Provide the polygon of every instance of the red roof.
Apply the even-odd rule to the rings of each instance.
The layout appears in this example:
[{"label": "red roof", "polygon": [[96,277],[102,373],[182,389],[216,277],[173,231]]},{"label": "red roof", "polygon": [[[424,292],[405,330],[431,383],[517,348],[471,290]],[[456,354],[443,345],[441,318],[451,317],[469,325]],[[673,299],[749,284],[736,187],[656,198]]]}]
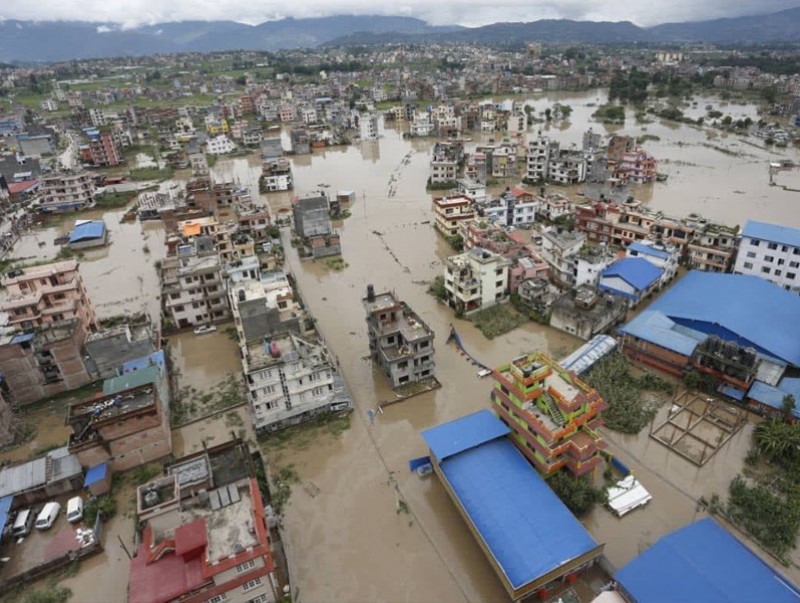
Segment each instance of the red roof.
[{"label": "red roof", "polygon": [[189,523],[178,527],[175,531],[174,540],[175,538],[175,554],[184,557],[188,554],[199,550],[206,546],[208,541],[207,538],[206,523],[205,519],[199,519]]},{"label": "red roof", "polygon": [[38,186],[39,182],[36,180],[23,180],[25,181],[8,183],[8,189],[10,194],[13,195],[22,193],[33,187]]},{"label": "red roof", "polygon": [[182,557],[170,552],[166,553],[159,559],[148,565],[147,561],[149,556],[146,544],[142,543],[139,547],[137,556],[131,561],[129,585],[129,603],[166,603],[175,599],[186,593],[198,588],[206,581],[202,572],[203,561],[199,556],[187,561]]},{"label": "red roof", "polygon": [[516,186],[511,189],[511,193],[513,196],[518,198],[522,196],[532,195],[533,193],[524,189]]}]

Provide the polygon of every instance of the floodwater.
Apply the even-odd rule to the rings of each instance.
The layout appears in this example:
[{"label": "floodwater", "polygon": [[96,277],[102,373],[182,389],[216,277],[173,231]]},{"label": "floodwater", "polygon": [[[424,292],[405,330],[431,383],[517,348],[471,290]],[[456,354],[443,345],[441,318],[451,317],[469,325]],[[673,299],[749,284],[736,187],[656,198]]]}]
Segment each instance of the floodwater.
[{"label": "floodwater", "polygon": [[[431,195],[424,190],[433,139],[403,140],[399,130],[380,124],[381,139],[292,158],[295,191],[257,196],[258,157],[219,159],[212,170],[215,178],[240,182],[277,215],[289,208],[292,196],[318,190],[354,190],[358,194],[349,218],[338,223],[346,267],[337,273],[323,261],[301,261],[289,244],[289,230],[282,231],[289,270],[295,275],[305,302],[340,365],[356,402],[350,429],[339,435],[321,434],[312,446],[283,449],[273,461],[293,465],[300,479],[284,511],[284,536],[298,601],[498,601],[506,598],[500,582],[435,476],[420,478],[408,471],[408,460],[426,454],[419,431],[488,406],[491,381],[478,379],[475,369],[445,340],[453,322],[469,351],[486,364],[498,365],[523,352],[542,350],[560,359],[582,343],[571,336],[533,323],[490,341],[425,292],[430,281],[442,271],[442,260],[451,252],[432,227]],[[569,123],[542,125],[542,129],[565,144],[580,143],[584,130],[659,136],[643,145],[661,161],[658,170],[669,174],[669,182],[631,188],[631,194],[667,214],[679,216],[693,211],[734,226],[752,217],[800,226],[796,193],[769,186],[768,161],[780,158],[798,159],[796,149],[765,148],[758,139],[661,121],[637,125],[631,111],[624,126],[604,126],[589,117],[606,98],[604,91],[540,95],[530,101],[539,112],[557,100],[574,108]],[[646,430],[637,437],[607,432],[610,446],[655,496],[651,504],[620,520],[599,508],[585,522],[614,565],[622,565],[664,533],[702,516],[694,501],[700,496],[724,495],[747,450],[751,427],[745,426],[701,470],[648,437]],[[394,394],[365,358],[368,350],[362,300],[368,283],[379,291],[391,289],[411,305],[436,332],[436,360],[441,389],[387,407],[371,421],[366,413]],[[157,282],[153,262],[164,254],[160,224],[119,224],[120,211],[104,214],[114,241],[110,248],[87,253],[80,267],[100,316],[146,308],[157,317]],[[211,336],[178,335],[171,339],[182,382],[202,389],[239,370],[237,348],[221,329]],[[237,430],[222,417],[175,431],[176,453],[197,450],[205,438]],[[50,229],[25,238],[14,255],[39,256],[63,230]],[[753,106],[724,106],[716,99],[697,99],[700,113],[708,103],[735,116],[756,116]],[[150,255],[141,251],[148,234]],[[501,136],[473,135],[475,141]]]}]

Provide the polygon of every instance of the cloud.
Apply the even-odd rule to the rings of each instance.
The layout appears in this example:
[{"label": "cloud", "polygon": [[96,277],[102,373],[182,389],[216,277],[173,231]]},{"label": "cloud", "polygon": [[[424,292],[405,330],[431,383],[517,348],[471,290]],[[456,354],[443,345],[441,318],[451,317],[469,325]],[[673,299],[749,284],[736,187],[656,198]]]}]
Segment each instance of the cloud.
[{"label": "cloud", "polygon": [[566,18],[580,20],[628,20],[643,26],[673,21],[693,21],[714,18],[767,13],[793,7],[798,0],[762,0],[757,4],[749,0],[676,0],[658,3],[612,3],[605,0],[484,0],[406,0],[378,5],[372,0],[297,0],[291,3],[263,0],[129,0],[111,3],[107,0],[61,0],[57,2],[31,2],[27,0],[2,0],[0,19],[39,20],[70,20],[120,24],[123,28],[181,20],[230,20],[253,24],[285,17],[305,18],[344,14],[375,14],[413,16],[435,24],[458,24],[474,26],[503,21],[531,21],[548,18]]},{"label": "cloud", "polygon": [[97,33],[106,33],[113,32],[114,28],[105,25],[101,25],[96,28]]}]

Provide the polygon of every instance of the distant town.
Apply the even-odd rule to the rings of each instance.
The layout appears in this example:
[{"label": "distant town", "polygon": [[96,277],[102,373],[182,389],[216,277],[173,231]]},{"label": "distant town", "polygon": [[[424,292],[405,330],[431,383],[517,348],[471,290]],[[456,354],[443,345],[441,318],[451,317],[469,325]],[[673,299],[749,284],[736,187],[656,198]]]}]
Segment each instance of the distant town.
[{"label": "distant town", "polygon": [[800,57],[795,48],[568,44],[529,40],[526,44],[396,43],[274,51],[231,51],[0,65],[0,601],[184,603],[325,601],[522,601],[622,603],[661,601],[800,601],[800,228]]}]

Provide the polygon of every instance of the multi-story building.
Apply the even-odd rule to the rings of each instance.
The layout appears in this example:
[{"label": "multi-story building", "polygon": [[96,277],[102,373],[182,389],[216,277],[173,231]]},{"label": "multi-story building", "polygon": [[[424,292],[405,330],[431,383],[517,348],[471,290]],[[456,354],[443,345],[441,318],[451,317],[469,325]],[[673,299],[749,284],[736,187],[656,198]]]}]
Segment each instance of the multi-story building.
[{"label": "multi-story building", "polygon": [[311,256],[318,258],[341,254],[341,243],[340,236],[333,229],[330,217],[330,202],[326,194],[318,192],[312,196],[293,199],[292,209],[295,233],[302,238]]},{"label": "multi-story building", "polygon": [[79,262],[72,260],[17,269],[8,272],[2,281],[6,291],[6,298],[0,308],[9,315],[9,325],[19,330],[26,330],[66,320],[78,319],[86,332],[96,331],[98,327],[94,309],[89,299],[79,271]]},{"label": "multi-story building", "polygon": [[626,257],[640,257],[662,270],[661,280],[659,286],[664,287],[677,273],[679,258],[679,253],[678,248],[670,244],[666,245],[655,243],[646,239],[645,241],[631,243],[626,250]]},{"label": "multi-story building", "polygon": [[495,382],[491,395],[496,415],[512,430],[512,439],[517,447],[543,476],[548,476],[565,467],[576,476],[586,475],[602,463],[601,451],[608,446],[596,430],[603,423],[600,413],[607,405],[597,392],[584,382],[562,368],[556,361],[541,353],[534,353],[521,356],[493,371]]},{"label": "multi-story building", "polygon": [[559,143],[556,141],[552,141],[547,137],[539,135],[536,139],[529,141],[526,156],[526,171],[525,180],[532,182],[546,182],[549,177],[549,164],[551,157],[557,155],[559,150]]},{"label": "multi-story building", "polygon": [[634,146],[633,150],[623,153],[620,159],[613,168],[612,175],[622,184],[631,184],[629,183],[641,184],[654,181],[656,177],[656,170],[657,162],[655,158],[647,153],[642,149]]},{"label": "multi-story building", "polygon": [[85,133],[88,140],[88,144],[82,148],[82,158],[84,162],[97,166],[109,167],[119,165],[122,161],[122,156],[119,145],[116,139],[107,128],[99,129],[85,129]]},{"label": "multi-story building", "polygon": [[443,197],[437,197],[433,199],[433,204],[435,219],[434,226],[443,236],[448,237],[459,234],[460,226],[473,218],[475,214],[471,200],[464,196],[460,195]]},{"label": "multi-story building", "polygon": [[547,176],[547,181],[564,185],[571,185],[580,183],[586,181],[587,171],[587,162],[582,152],[576,151],[572,152],[568,151],[562,151],[551,157],[548,165]]},{"label": "multi-story building", "polygon": [[444,283],[448,305],[458,311],[469,312],[490,306],[508,299],[508,278],[511,261],[499,255],[477,247],[462,254],[449,257],[445,260]]},{"label": "multi-story building", "polygon": [[550,229],[542,234],[542,240],[541,255],[550,267],[550,275],[551,279],[569,286],[575,286],[576,272],[575,258],[586,243],[586,237],[582,232],[565,230],[559,227]]},{"label": "multi-story building", "polygon": [[744,225],[734,268],[734,273],[752,275],[769,281],[793,293],[800,293],[800,229],[785,226],[750,220]]},{"label": "multi-story building", "polygon": [[281,157],[281,158],[272,159],[264,162],[262,168],[261,183],[263,191],[268,192],[286,191],[293,189],[293,180],[291,166],[290,162]]},{"label": "multi-story building", "polygon": [[727,272],[731,271],[737,247],[737,229],[719,224],[710,223],[701,218],[694,221],[694,235],[687,246],[686,257],[689,268],[697,270],[715,272]]},{"label": "multi-story building", "polygon": [[199,236],[190,244],[178,246],[175,254],[164,259],[161,265],[161,293],[163,318],[178,328],[184,328],[224,320],[231,317],[221,276],[221,263],[210,237]]},{"label": "multi-story building", "polygon": [[302,129],[293,129],[290,133],[290,137],[292,153],[296,155],[307,154],[311,153],[310,138],[306,130]]},{"label": "multi-story building", "polygon": [[69,452],[76,455],[84,467],[91,467],[104,462],[108,463],[112,471],[124,471],[166,457],[172,453],[172,444],[168,405],[161,399],[159,388],[151,382],[97,398],[93,398],[70,405],[65,422],[72,428],[68,445]]},{"label": "multi-story building", "polygon": [[272,432],[326,413],[348,410],[352,407],[352,402],[341,379],[330,360],[326,348],[320,344],[292,333],[284,333],[248,343],[243,348],[243,365],[248,391],[248,397],[252,407],[254,428],[260,433]]},{"label": "multi-story building", "polygon": [[65,172],[41,179],[41,201],[38,209],[43,212],[53,212],[72,211],[86,208],[92,205],[95,188],[92,176],[87,172]]},{"label": "multi-story building", "polygon": [[387,377],[394,388],[434,377],[435,371],[434,356],[434,333],[422,319],[406,304],[397,300],[393,293],[387,292],[375,295],[373,285],[368,285],[366,297],[362,301],[367,314],[367,320],[370,354],[373,361]]},{"label": "multi-story building", "polygon": [[376,115],[371,113],[364,113],[359,115],[359,131],[361,140],[376,140],[378,137],[378,119]]},{"label": "multi-story building", "polygon": [[459,142],[437,142],[434,147],[432,157],[430,163],[430,173],[429,180],[430,184],[436,184],[455,183],[459,176],[459,172],[464,160],[464,152],[463,143]]},{"label": "multi-story building", "polygon": [[590,339],[596,335],[610,329],[624,321],[627,314],[628,304],[624,297],[609,294],[601,295],[592,287],[584,286],[566,292],[553,302],[549,308],[550,326],[586,340]]},{"label": "multi-story building", "polygon": [[582,151],[576,150],[560,149],[559,141],[551,141],[548,137],[539,135],[536,139],[529,141],[526,156],[526,170],[525,179],[529,182],[553,182],[566,185],[579,183],[585,181],[587,173],[587,162]]},{"label": "multi-story building", "polygon": [[222,134],[209,138],[206,142],[206,153],[213,155],[220,155],[234,152],[237,148],[236,144],[229,139],[227,135]]},{"label": "multi-story building", "polygon": [[240,441],[234,440],[179,459],[168,467],[167,474],[138,487],[136,515],[143,526],[136,556],[131,561],[128,600],[132,603],[203,603],[224,601],[234,603],[274,603],[280,600],[282,589],[275,572],[276,564],[271,551],[268,510],[260,492],[248,447]]}]

